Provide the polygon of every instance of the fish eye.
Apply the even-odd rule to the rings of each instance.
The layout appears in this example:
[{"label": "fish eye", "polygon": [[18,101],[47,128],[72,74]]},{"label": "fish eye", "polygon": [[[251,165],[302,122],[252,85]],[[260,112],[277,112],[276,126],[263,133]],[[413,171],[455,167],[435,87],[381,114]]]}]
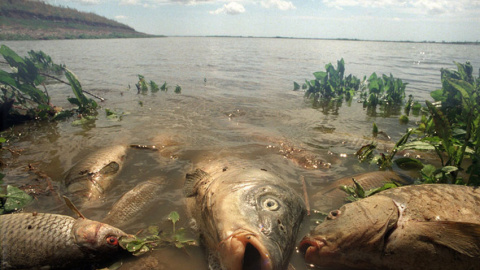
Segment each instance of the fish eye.
[{"label": "fish eye", "polygon": [[114,246],[117,246],[118,244],[118,238],[115,236],[109,236],[106,238],[107,244]]},{"label": "fish eye", "polygon": [[271,211],[275,211],[279,209],[280,205],[277,200],[270,198],[266,198],[262,203],[262,207],[267,210]]},{"label": "fish eye", "polygon": [[334,210],[332,211],[331,211],[327,217],[328,220],[332,220],[338,217],[341,213],[341,211],[339,210]]}]

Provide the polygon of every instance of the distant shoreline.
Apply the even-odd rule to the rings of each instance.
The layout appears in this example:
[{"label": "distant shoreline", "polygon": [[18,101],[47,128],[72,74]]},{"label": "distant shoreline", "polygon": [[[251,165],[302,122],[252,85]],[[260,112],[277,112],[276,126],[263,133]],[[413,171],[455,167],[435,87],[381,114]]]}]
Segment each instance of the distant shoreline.
[{"label": "distant shoreline", "polygon": [[208,35],[204,36],[188,35],[172,35],[167,37],[201,37],[224,38],[254,38],[277,39],[287,39],[310,40],[319,40],[342,41],[351,41],[374,42],[380,42],[403,43],[421,43],[444,44],[448,44],[471,45],[480,45],[480,41],[440,41],[442,42],[436,41],[421,41],[399,40],[378,40],[362,39],[340,38],[319,38],[297,37],[273,36],[240,36],[218,35]]}]

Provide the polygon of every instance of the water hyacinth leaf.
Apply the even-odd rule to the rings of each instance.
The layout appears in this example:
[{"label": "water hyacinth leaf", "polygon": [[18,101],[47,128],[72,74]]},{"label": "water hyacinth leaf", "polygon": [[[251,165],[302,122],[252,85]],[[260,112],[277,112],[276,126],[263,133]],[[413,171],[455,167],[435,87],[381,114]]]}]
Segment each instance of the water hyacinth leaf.
[{"label": "water hyacinth leaf", "polygon": [[424,166],[424,164],[420,161],[416,159],[412,158],[402,157],[404,158],[399,158],[395,160],[394,161],[397,166],[403,169],[408,169],[406,170],[413,169],[422,169]]},{"label": "water hyacinth leaf", "polygon": [[173,211],[169,214],[168,219],[171,220],[173,224],[174,224],[179,221],[180,218],[178,212],[174,211]]},{"label": "water hyacinth leaf", "polygon": [[69,69],[65,68],[65,75],[70,83],[72,90],[78,101],[79,101],[81,105],[84,105],[88,103],[88,100],[84,94],[83,94],[81,85],[79,81],[77,76],[72,72]]},{"label": "water hyacinth leaf", "polygon": [[4,45],[3,44],[0,48],[0,54],[3,56],[10,66],[17,67],[21,64],[25,64],[24,60],[14,51],[9,48],[8,46]]},{"label": "water hyacinth leaf", "polygon": [[12,86],[16,88],[18,88],[16,81],[13,76],[9,73],[3,70],[0,70],[0,83]]},{"label": "water hyacinth leaf", "polygon": [[458,168],[454,166],[444,166],[446,167],[442,167],[441,170],[444,173],[448,174],[453,172],[458,171]]},{"label": "water hyacinth leaf", "polygon": [[168,91],[168,87],[166,82],[164,82],[164,83],[160,88],[161,91],[166,91],[164,92]]},{"label": "water hyacinth leaf", "polygon": [[151,79],[150,84],[150,88],[152,93],[158,92],[160,89],[158,85],[153,81]]},{"label": "water hyacinth leaf", "polygon": [[407,149],[408,150],[435,150],[435,147],[430,143],[422,141],[412,141],[414,142],[410,142],[406,143],[399,148],[399,149],[403,150]]},{"label": "water hyacinth leaf", "polygon": [[296,82],[293,82],[294,86],[293,92],[294,91],[298,91],[299,90],[301,86]]},{"label": "water hyacinth leaf", "polygon": [[174,92],[174,93],[179,94],[180,94],[182,89],[181,86],[177,85],[176,86]]},{"label": "water hyacinth leaf", "polygon": [[375,137],[378,133],[378,128],[376,124],[377,123],[373,123],[373,127],[372,132]]},{"label": "water hyacinth leaf", "polygon": [[0,195],[0,197],[2,197],[6,198],[4,206],[4,211],[9,212],[15,211],[22,208],[32,201],[34,199],[33,198],[22,190],[16,187],[9,185],[7,187],[7,194],[5,195]]},{"label": "water hyacinth leaf", "polygon": [[132,238],[133,237],[122,237],[119,239],[119,243],[121,247],[131,253],[135,256],[139,256],[144,254],[151,250],[151,248],[146,244],[149,243],[140,238],[136,237]]}]

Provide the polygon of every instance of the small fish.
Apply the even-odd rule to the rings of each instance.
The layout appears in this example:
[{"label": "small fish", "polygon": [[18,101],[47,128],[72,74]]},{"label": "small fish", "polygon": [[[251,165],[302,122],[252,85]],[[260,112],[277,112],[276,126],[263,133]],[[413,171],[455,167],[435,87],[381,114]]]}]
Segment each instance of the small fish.
[{"label": "small fish", "polygon": [[122,229],[136,221],[146,212],[154,206],[158,204],[158,202],[162,197],[160,196],[165,187],[163,181],[159,180],[151,180],[140,183],[131,190],[125,193],[112,207],[112,208],[102,222],[113,225]]},{"label": "small fish", "polygon": [[328,213],[330,211],[338,208],[347,202],[345,199],[348,194],[344,191],[340,189],[340,186],[346,185],[347,186],[354,186],[353,178],[366,190],[382,187],[385,183],[394,182],[403,185],[408,185],[413,183],[413,180],[403,175],[401,175],[391,171],[374,171],[376,172],[371,172],[359,174],[338,179],[321,189],[321,191],[312,196],[312,200],[314,208],[319,211]]},{"label": "small fish", "polygon": [[101,149],[82,160],[70,169],[64,181],[68,193],[84,200],[84,201],[99,198],[110,186],[114,178],[121,170],[126,154],[127,147],[123,145],[116,145],[114,146]]},{"label": "small fish", "polygon": [[480,188],[441,184],[426,184],[401,187],[384,191],[370,197],[345,205],[338,210],[331,211],[328,217],[301,241],[299,248],[305,255],[306,261],[319,267],[348,267],[358,269],[389,269],[393,270],[434,269],[480,269]]},{"label": "small fish", "polygon": [[44,213],[15,213],[0,216],[0,269],[21,269],[37,267],[66,268],[95,262],[102,259],[109,259],[111,255],[121,252],[119,237],[133,237],[116,228],[106,224],[83,218],[76,219],[69,216]]},{"label": "small fish", "polygon": [[226,166],[219,162],[215,165],[207,167],[206,171],[199,169],[187,176],[185,187],[188,211],[195,221],[203,241],[209,252],[209,264],[211,269],[226,269],[230,270],[251,269],[269,270],[274,269],[287,269],[289,262],[289,258],[293,250],[297,233],[306,210],[304,203],[294,191],[284,183],[285,181],[274,174],[253,164],[247,166],[236,166],[232,163]]}]

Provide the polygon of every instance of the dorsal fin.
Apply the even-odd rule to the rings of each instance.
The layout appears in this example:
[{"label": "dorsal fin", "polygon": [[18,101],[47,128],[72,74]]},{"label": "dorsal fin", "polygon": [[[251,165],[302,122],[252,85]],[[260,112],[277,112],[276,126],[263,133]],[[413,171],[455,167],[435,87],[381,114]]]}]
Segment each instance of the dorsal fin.
[{"label": "dorsal fin", "polygon": [[186,197],[190,197],[195,196],[197,192],[196,188],[196,184],[201,181],[209,177],[210,177],[210,175],[204,171],[200,169],[196,169],[193,173],[188,173],[186,174],[186,178],[184,186],[184,193]]},{"label": "dorsal fin", "polygon": [[64,200],[65,200],[66,204],[78,217],[79,218],[86,219],[86,218],[76,207],[71,201],[70,199],[65,196],[63,196]]}]

